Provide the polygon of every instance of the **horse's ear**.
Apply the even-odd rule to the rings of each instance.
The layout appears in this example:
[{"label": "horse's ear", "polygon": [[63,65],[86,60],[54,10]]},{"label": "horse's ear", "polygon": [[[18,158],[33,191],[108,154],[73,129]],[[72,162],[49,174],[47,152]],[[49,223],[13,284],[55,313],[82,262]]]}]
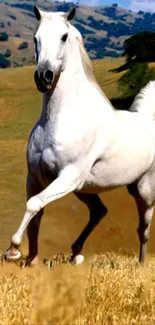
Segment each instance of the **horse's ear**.
[{"label": "horse's ear", "polygon": [[73,8],[69,14],[68,13],[67,20],[69,21],[73,20],[76,14],[76,8]]},{"label": "horse's ear", "polygon": [[40,21],[43,14],[43,12],[36,6],[34,6],[34,13],[37,20]]}]

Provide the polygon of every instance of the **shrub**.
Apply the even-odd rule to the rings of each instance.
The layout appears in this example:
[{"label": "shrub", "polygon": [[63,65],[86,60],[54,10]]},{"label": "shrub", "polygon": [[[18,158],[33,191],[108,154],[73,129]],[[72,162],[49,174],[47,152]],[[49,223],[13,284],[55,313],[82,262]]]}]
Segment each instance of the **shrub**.
[{"label": "shrub", "polygon": [[87,34],[95,34],[95,32],[91,30],[87,29],[82,25],[77,23],[74,23],[74,25],[80,32],[83,36]]},{"label": "shrub", "polygon": [[6,59],[3,54],[0,54],[0,68],[6,68],[10,66],[11,64],[10,60]]},{"label": "shrub", "polygon": [[8,14],[7,15],[7,16],[14,20],[18,20],[17,19],[14,15]]},{"label": "shrub", "polygon": [[0,28],[5,28],[5,26],[4,22],[0,22]]},{"label": "shrub", "polygon": [[22,50],[28,48],[28,43],[27,42],[23,42],[19,45],[18,50]]},{"label": "shrub", "polygon": [[7,58],[11,56],[12,54],[11,50],[9,49],[7,49],[4,54],[5,58]]},{"label": "shrub", "polygon": [[5,32],[1,32],[0,35],[0,41],[7,41],[9,39],[9,35]]},{"label": "shrub", "polygon": [[131,96],[136,96],[140,89],[146,85],[150,80],[154,80],[155,78],[155,68],[149,68],[148,64],[146,63],[133,63],[130,68],[118,81],[118,85],[121,92],[124,97]]},{"label": "shrub", "polygon": [[154,32],[150,32],[146,31],[145,32],[141,32],[130,37],[131,38],[126,39],[123,45],[124,45],[124,51],[122,55],[126,57],[126,61],[131,62],[131,60],[135,60],[139,62],[154,62],[155,60],[155,34]]}]

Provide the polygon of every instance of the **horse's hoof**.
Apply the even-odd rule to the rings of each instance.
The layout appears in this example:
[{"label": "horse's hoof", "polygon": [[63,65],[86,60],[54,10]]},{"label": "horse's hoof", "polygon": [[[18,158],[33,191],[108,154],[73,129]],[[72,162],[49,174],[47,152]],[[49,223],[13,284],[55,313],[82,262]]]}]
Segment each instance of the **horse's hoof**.
[{"label": "horse's hoof", "polygon": [[36,257],[32,259],[29,257],[27,259],[27,266],[33,267],[39,265],[41,263],[39,258],[37,255]]},{"label": "horse's hoof", "polygon": [[4,256],[7,261],[18,261],[21,257],[21,252],[16,249],[16,251],[15,249],[13,253],[10,249],[8,250],[4,253]]},{"label": "horse's hoof", "polygon": [[84,256],[80,254],[77,255],[73,258],[71,259],[70,263],[73,265],[77,265],[77,266],[83,263],[84,259]]}]

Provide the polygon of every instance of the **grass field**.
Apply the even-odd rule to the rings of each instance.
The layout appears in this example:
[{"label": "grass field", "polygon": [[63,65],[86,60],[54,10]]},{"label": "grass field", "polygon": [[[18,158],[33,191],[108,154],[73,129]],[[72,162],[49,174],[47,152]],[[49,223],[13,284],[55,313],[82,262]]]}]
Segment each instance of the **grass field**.
[{"label": "grass field", "polygon": [[[68,265],[59,267],[50,272],[41,267],[34,270],[20,270],[12,265],[0,267],[0,324],[107,324],[155,324],[154,311],[155,303],[154,299],[155,279],[154,272],[155,262],[154,257],[148,257],[148,267],[142,270],[136,264],[139,245],[136,231],[138,220],[135,204],[124,188],[101,194],[102,198],[109,211],[108,215],[95,230],[86,243],[84,250],[86,262],[82,268],[74,268]],[[0,251],[5,250],[8,246],[12,235],[16,230],[25,210],[25,195],[26,161],[25,154],[28,137],[32,127],[39,116],[41,108],[41,96],[36,90],[33,80],[34,67],[8,69],[0,72],[0,178],[1,182],[0,191],[1,202],[0,219]],[[49,205],[46,209],[41,227],[39,243],[40,257],[48,257],[61,252],[68,254],[71,245],[88,219],[87,210],[73,195],[69,195]],[[115,68],[121,64],[120,59],[109,59],[94,62],[95,73],[105,93],[109,98],[118,96],[117,83],[118,74],[109,73],[109,69]],[[155,239],[153,235],[155,221],[153,219],[151,237],[148,247],[149,254],[155,254]],[[27,240],[25,235],[22,247],[22,253],[27,254]],[[97,258],[95,265],[91,266],[91,261],[94,255],[101,253],[106,254]]]}]

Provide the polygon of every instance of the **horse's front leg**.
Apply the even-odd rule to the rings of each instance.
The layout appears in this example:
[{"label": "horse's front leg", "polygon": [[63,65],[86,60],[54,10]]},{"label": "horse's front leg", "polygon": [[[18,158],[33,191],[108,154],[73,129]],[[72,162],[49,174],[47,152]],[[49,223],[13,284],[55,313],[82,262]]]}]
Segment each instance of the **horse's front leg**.
[{"label": "horse's front leg", "polygon": [[[36,264],[38,260],[38,238],[40,225],[42,216],[43,216],[43,209],[41,209],[34,217],[30,222],[28,225],[27,229],[28,241],[29,248],[28,259],[29,260],[31,264]],[[42,190],[42,188],[34,178],[32,178],[30,174],[28,174],[27,179],[26,185],[27,199],[28,200]],[[13,245],[11,244],[10,248],[6,251],[5,255],[8,260],[17,260],[21,257],[21,253],[18,250],[18,245]]]},{"label": "horse's front leg", "polygon": [[[35,265],[39,261],[38,252],[38,238],[41,221],[44,211],[44,209],[41,209],[32,219],[28,225],[27,229],[28,243],[29,247],[28,254],[28,260],[31,265]],[[27,182],[26,191],[27,189],[27,200],[28,200],[35,195],[39,193],[42,189],[42,187],[35,182],[30,175],[28,175]]]},{"label": "horse's front leg", "polygon": [[[68,166],[60,173],[59,177],[44,190],[36,195],[31,197],[28,201],[26,205],[26,210],[22,221],[16,233],[13,235],[10,248],[6,253],[6,258],[10,260],[17,260],[21,255],[18,249],[21,243],[22,239],[25,229],[29,226],[28,231],[30,239],[32,233],[34,237],[34,226],[35,222],[31,222],[37,214],[38,218],[40,211],[49,203],[64,196],[69,193],[75,190],[81,182],[80,178],[78,175],[77,170],[75,166]],[[38,234],[37,230],[38,228],[38,223],[37,226],[35,224],[36,233],[34,239],[30,242],[29,240],[30,255],[35,255],[37,251],[37,244],[34,250],[33,246],[36,241]]]}]

